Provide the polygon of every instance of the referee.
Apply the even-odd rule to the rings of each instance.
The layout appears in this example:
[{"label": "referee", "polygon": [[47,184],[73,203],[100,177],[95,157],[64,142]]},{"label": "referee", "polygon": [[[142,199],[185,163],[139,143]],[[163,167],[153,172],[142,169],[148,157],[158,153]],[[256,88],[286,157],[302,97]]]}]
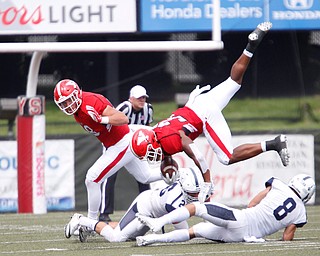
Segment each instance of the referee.
[{"label": "referee", "polygon": [[[153,108],[152,104],[148,103],[147,100],[149,97],[144,87],[140,85],[135,85],[137,86],[132,87],[130,91],[129,99],[121,103],[117,106],[117,110],[118,110],[126,114],[129,119],[129,124],[148,125],[153,122]],[[114,211],[114,196],[115,184],[117,176],[117,172],[102,183],[102,200],[101,204],[100,211],[99,221],[104,221],[108,222],[111,221],[109,214],[112,214]],[[143,184],[137,181],[138,182],[139,192],[140,193],[151,188],[149,184]]]}]

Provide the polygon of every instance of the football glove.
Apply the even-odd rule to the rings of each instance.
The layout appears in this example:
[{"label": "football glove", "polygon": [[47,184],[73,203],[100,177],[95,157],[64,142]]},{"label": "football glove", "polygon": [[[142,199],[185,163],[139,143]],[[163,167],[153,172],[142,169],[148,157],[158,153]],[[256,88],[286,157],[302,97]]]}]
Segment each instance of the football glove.
[{"label": "football glove", "polygon": [[203,86],[205,87],[200,88],[200,85],[197,85],[195,89],[190,93],[189,98],[186,104],[186,106],[187,106],[193,103],[196,97],[200,95],[202,92],[207,91],[211,89],[211,86],[209,85]]},{"label": "football glove", "polygon": [[213,194],[214,186],[211,182],[204,182],[200,189],[200,191],[198,195],[198,201],[201,203],[203,203]]}]

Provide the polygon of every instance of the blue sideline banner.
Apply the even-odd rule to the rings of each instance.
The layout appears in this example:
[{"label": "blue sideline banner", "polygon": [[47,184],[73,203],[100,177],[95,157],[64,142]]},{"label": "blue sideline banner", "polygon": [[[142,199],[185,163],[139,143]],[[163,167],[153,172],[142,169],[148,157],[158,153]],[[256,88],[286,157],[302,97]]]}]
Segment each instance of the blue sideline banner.
[{"label": "blue sideline banner", "polygon": [[[220,0],[221,8],[220,12],[221,18],[221,29],[224,31],[233,31],[250,30],[254,29],[256,25],[264,21],[272,21],[274,30],[316,30],[320,29],[320,0],[314,0],[224,0]],[[143,32],[192,32],[211,31],[211,22],[213,13],[212,0],[141,0],[140,9],[140,30]]]}]

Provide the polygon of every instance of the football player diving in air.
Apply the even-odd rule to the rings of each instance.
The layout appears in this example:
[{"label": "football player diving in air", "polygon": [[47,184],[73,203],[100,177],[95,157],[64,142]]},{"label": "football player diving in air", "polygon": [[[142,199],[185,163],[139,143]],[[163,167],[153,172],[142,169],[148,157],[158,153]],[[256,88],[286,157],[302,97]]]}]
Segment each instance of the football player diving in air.
[{"label": "football player diving in air", "polygon": [[190,94],[189,99],[185,106],[174,111],[170,117],[156,124],[152,130],[146,129],[138,129],[134,134],[131,141],[131,149],[138,158],[153,162],[160,161],[164,155],[173,155],[179,152],[185,152],[194,162],[197,167],[202,171],[205,182],[199,194],[199,201],[204,202],[209,198],[213,191],[213,185],[210,172],[209,167],[203,155],[193,142],[199,135],[203,134],[221,163],[228,165],[254,157],[266,151],[276,151],[279,155],[283,165],[286,166],[289,164],[289,156],[287,146],[287,140],[285,135],[280,135],[271,140],[257,143],[249,143],[233,147],[231,142],[232,136],[228,125],[222,113],[222,111],[230,100],[241,87],[242,80],[253,55],[259,44],[270,29],[272,25],[270,22],[265,22],[258,25],[256,29],[248,36],[248,42],[246,47],[240,57],[236,60],[231,69],[230,77],[220,84],[211,89],[210,85],[205,86],[200,89],[198,85]]}]

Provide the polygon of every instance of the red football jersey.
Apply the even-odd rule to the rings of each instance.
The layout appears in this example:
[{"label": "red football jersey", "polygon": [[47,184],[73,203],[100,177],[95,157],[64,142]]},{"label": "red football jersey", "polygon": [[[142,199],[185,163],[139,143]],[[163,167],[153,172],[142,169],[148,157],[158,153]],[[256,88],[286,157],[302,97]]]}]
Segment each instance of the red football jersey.
[{"label": "red football jersey", "polygon": [[187,107],[183,107],[178,109],[168,118],[158,123],[153,129],[157,136],[157,138],[161,145],[164,154],[172,155],[179,152],[183,152],[182,145],[182,141],[179,132],[181,130],[183,130],[187,136],[193,140],[197,138],[203,131],[203,122],[191,109]]},{"label": "red football jersey", "polygon": [[94,108],[97,113],[101,115],[107,106],[112,106],[112,104],[102,95],[89,92],[84,92],[83,90],[82,95],[82,103],[79,109],[74,115],[75,120],[82,126],[84,130],[95,136],[102,142],[105,147],[109,147],[116,144],[119,141],[129,132],[129,128],[127,124],[119,126],[115,126],[108,124],[101,124],[93,120],[91,116],[89,115],[88,110],[90,111],[91,108]]}]

